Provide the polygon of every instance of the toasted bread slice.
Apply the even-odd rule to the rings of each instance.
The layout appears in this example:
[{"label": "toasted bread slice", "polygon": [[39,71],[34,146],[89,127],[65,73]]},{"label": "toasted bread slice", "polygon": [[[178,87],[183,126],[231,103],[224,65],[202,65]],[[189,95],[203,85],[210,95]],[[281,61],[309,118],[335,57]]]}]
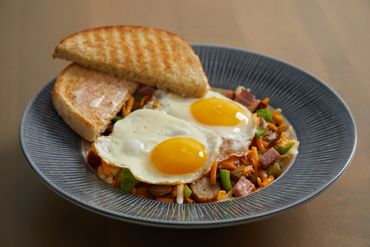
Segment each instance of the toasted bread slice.
[{"label": "toasted bread slice", "polygon": [[137,88],[138,84],[130,81],[100,72],[82,67],[76,64],[71,64],[61,72],[56,81],[52,94],[52,102],[58,113],[69,126],[79,135],[85,139],[92,142],[104,132],[110,122],[120,110],[125,102]]},{"label": "toasted bread slice", "polygon": [[171,91],[179,95],[187,97],[200,97],[204,95],[209,88],[208,80],[204,72],[200,61],[190,45],[184,40],[178,36],[168,32],[157,29],[132,26],[113,26],[91,29],[76,33],[64,39],[59,43],[54,52],[53,57],[61,58],[72,61],[81,65],[114,75],[122,77],[126,79],[136,81],[165,90]]}]

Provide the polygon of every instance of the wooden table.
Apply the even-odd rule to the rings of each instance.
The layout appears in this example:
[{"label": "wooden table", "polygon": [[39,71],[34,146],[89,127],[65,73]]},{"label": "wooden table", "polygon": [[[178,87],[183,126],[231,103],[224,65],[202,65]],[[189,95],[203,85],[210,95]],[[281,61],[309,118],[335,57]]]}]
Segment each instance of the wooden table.
[{"label": "wooden table", "polygon": [[[1,168],[0,191],[1,198],[0,215],[0,246],[91,246],[95,245],[130,246],[149,245],[153,243],[175,246],[191,246],[202,241],[210,246],[240,244],[251,246],[370,246],[370,127],[369,102],[370,94],[370,1],[356,0],[321,1],[317,0],[247,1],[240,0],[226,1],[199,0],[183,1],[136,1],[132,0],[110,1],[13,1],[1,0],[0,5],[0,89],[0,134]],[[27,164],[20,149],[18,135],[20,117],[27,103],[50,79],[56,76],[67,63],[59,60],[54,60],[50,57],[54,47],[61,38],[73,32],[92,27],[113,24],[130,24],[160,27],[179,34],[194,43],[212,43],[244,48],[277,57],[297,65],[315,74],[325,81],[339,93],[351,108],[357,123],[359,137],[357,151],[350,167],[339,180],[314,200],[269,219],[258,222],[227,228],[203,230],[174,230],[146,227],[121,222],[97,215],[74,205],[54,193],[41,182]]]}]

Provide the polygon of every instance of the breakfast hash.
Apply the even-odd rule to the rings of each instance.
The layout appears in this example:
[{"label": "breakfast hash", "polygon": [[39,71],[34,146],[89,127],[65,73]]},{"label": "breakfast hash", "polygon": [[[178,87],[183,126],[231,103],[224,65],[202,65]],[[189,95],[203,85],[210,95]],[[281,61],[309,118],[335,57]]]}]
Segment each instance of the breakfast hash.
[{"label": "breakfast hash", "polygon": [[[116,125],[123,123],[127,118],[142,111],[151,113],[150,119],[157,118],[159,129],[153,128],[153,120],[148,121],[147,127],[143,126],[145,138],[139,136],[141,125],[145,120],[145,114],[141,114],[138,119],[134,119],[132,124],[124,126],[123,131],[135,131],[136,137],[125,141],[123,135],[117,136],[114,146],[122,151],[105,152],[100,149],[112,150],[113,148],[98,139],[87,156],[88,163],[96,172],[100,178],[115,187],[135,195],[171,203],[186,203],[219,201],[247,195],[269,185],[280,176],[297,153],[298,143],[291,128],[283,116],[280,109],[272,109],[269,105],[269,98],[258,99],[247,89],[241,86],[234,91],[228,90],[223,94],[212,92],[210,98],[180,100],[185,101],[193,101],[190,105],[190,114],[199,110],[193,104],[210,103],[204,99],[212,100],[222,99],[216,103],[222,105],[218,108],[212,108],[202,107],[204,112],[198,116],[193,117],[193,121],[207,122],[208,130],[215,128],[218,135],[207,137],[213,141],[200,148],[197,142],[192,143],[191,139],[200,139],[200,137],[191,138],[193,129],[188,130],[178,122],[172,123],[167,114],[180,115],[185,115],[179,105],[184,102],[173,104],[178,111],[164,110],[162,104],[168,104],[168,98],[172,98],[171,103],[176,96],[172,95],[163,96],[164,92],[148,86],[141,86],[123,107],[121,112],[116,116],[102,138],[106,139],[116,131]],[[148,146],[149,141],[154,139],[151,134],[158,134],[161,129],[168,133],[164,137],[164,141],[153,141],[159,145]],[[138,152],[138,159],[132,159],[132,154],[127,150],[139,151],[140,147],[149,148],[148,152]],[[248,118],[235,118],[236,112],[231,112],[235,106],[237,112],[249,112]],[[213,149],[206,150],[205,146],[213,145],[219,149],[216,158]],[[230,133],[224,130],[227,126],[219,124],[229,121]],[[124,155],[119,158],[104,157],[115,154]],[[189,153],[204,153],[202,158],[200,154],[195,157]],[[130,165],[124,164],[131,159],[136,163]],[[244,122],[252,122],[249,128],[243,128],[249,124],[240,123]],[[168,124],[165,128],[159,119]],[[230,116],[235,119],[221,119]],[[151,169],[151,163],[158,169]],[[219,145],[214,144],[221,139]],[[222,117],[216,118],[219,113]],[[208,154],[209,160],[205,161]],[[201,118],[208,114],[205,119]],[[123,163],[119,164],[120,159]]]}]

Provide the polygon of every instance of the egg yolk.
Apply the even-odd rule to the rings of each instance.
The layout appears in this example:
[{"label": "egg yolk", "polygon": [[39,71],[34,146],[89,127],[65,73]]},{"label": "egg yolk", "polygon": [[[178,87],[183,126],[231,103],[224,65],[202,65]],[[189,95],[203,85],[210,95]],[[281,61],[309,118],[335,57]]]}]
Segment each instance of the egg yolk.
[{"label": "egg yolk", "polygon": [[194,118],[199,122],[207,125],[220,126],[231,126],[239,124],[241,122],[240,115],[244,115],[242,113],[242,109],[236,104],[227,100],[218,98],[207,98],[203,99],[200,99],[192,103],[191,108],[191,112]]},{"label": "egg yolk", "polygon": [[189,138],[172,138],[164,141],[157,145],[153,150],[151,154],[151,159],[153,164],[160,170],[166,173],[173,174],[182,174],[187,173],[194,172],[203,166],[203,165],[207,160],[207,154],[204,145],[193,139]]}]

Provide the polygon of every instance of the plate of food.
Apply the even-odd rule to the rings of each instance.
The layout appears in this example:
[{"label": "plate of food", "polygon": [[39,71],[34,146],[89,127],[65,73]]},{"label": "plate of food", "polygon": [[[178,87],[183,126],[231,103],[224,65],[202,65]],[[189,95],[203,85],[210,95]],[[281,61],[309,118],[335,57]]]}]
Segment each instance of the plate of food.
[{"label": "plate of food", "polygon": [[44,183],[58,194],[81,207],[109,217],[129,222],[162,227],[197,228],[227,226],[259,220],[301,204],[316,196],[335,181],[349,165],[355,150],[357,137],[355,124],[349,109],[337,93],[316,77],[283,61],[241,49],[211,45],[190,45],[179,36],[159,29],[133,26],[112,26],[86,30],[67,36],[57,46],[52,56],[72,62],[60,74],[35,95],[25,110],[20,125],[20,140],[23,152],[29,164]]}]

